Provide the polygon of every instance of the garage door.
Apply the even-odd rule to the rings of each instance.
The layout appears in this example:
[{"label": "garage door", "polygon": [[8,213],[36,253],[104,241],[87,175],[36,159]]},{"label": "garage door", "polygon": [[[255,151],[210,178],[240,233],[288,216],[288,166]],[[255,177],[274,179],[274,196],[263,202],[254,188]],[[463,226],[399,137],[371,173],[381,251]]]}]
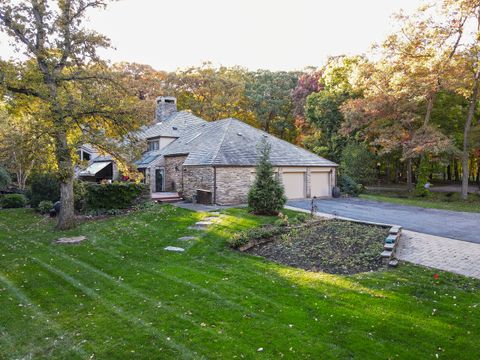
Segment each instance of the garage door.
[{"label": "garage door", "polygon": [[327,197],[331,196],[329,177],[330,179],[330,172],[311,172],[311,196],[322,197]]},{"label": "garage door", "polygon": [[297,173],[283,173],[282,176],[283,183],[285,190],[285,194],[288,199],[292,199],[303,198],[305,197],[304,191],[305,183],[305,172],[299,172]]}]

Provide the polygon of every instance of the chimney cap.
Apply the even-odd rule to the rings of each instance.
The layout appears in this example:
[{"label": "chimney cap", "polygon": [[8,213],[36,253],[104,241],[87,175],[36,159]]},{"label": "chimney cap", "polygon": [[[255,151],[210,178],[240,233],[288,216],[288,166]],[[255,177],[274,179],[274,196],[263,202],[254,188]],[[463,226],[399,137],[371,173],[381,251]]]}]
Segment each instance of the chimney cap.
[{"label": "chimney cap", "polygon": [[160,96],[156,98],[157,105],[159,103],[175,103],[175,105],[177,101],[176,97],[172,96]]}]

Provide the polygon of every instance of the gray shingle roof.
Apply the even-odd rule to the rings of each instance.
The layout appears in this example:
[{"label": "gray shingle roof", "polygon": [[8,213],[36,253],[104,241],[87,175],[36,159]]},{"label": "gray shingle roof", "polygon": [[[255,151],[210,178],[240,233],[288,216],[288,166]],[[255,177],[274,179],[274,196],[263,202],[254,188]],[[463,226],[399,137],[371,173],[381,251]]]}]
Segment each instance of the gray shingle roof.
[{"label": "gray shingle roof", "polygon": [[171,115],[165,120],[148,127],[146,127],[140,131],[138,135],[141,139],[145,139],[152,138],[160,136],[169,137],[180,137],[183,131],[188,128],[197,124],[206,123],[206,121],[194,115],[190,112],[186,111],[179,111],[181,112],[176,112]]},{"label": "gray shingle roof", "polygon": [[263,138],[267,139],[271,146],[270,160],[273,165],[280,166],[336,166],[338,165],[290,143],[277,138],[236,119],[229,118],[208,123],[201,123],[186,129],[181,137],[167,146],[163,151],[163,155],[171,155],[188,154],[185,165],[222,165],[253,166],[257,164],[259,157],[259,151],[258,146]]}]

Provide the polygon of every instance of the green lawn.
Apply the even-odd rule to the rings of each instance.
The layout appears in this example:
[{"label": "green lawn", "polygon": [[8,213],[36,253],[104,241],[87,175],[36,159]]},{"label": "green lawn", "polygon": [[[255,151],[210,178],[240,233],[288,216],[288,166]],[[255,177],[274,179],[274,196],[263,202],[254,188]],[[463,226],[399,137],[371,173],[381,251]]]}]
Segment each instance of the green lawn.
[{"label": "green lawn", "polygon": [[[166,206],[105,220],[85,223],[72,232],[53,232],[53,223],[25,209],[0,211],[0,359],[7,359],[272,359],[437,359],[480,359],[480,282],[439,271],[439,279],[435,280],[433,270],[407,265],[391,270],[345,276],[312,273],[287,267],[228,249],[224,241],[236,230],[273,221],[273,218],[251,216],[241,209],[228,210],[223,220],[198,241],[184,244],[188,251],[180,254],[164,252],[163,247],[169,245],[183,246],[175,239],[196,232],[187,228],[204,215]],[[55,245],[51,242],[61,235],[87,235],[88,241],[79,245]]]},{"label": "green lawn", "polygon": [[427,208],[439,209],[455,211],[472,212],[480,212],[480,196],[476,194],[470,194],[467,200],[462,200],[459,194],[453,194],[438,192],[432,192],[428,198],[420,198],[410,195],[406,192],[384,192],[373,191],[360,195],[359,197],[367,200],[371,200],[395,203],[397,204],[415,206]]}]

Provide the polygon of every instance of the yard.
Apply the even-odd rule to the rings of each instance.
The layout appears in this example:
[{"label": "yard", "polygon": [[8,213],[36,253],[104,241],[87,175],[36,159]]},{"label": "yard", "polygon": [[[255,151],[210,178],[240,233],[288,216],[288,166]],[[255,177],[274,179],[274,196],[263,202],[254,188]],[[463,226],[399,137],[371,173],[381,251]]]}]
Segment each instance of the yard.
[{"label": "yard", "polygon": [[460,194],[451,192],[431,192],[429,196],[424,198],[415,196],[406,191],[384,191],[372,190],[358,196],[366,200],[371,200],[395,203],[396,204],[414,206],[437,209],[454,211],[471,212],[480,212],[480,194],[470,194],[467,200],[461,199]]},{"label": "yard", "polygon": [[[3,210],[0,214],[0,359],[32,358],[90,359],[171,359],[232,358],[353,359],[475,359],[480,357],[480,282],[440,271],[437,278],[434,270],[407,265],[394,269],[343,276],[291,268],[229,249],[225,241],[235,231],[275,221],[275,218],[248,215],[244,209],[227,209],[220,222],[195,241],[179,242],[176,238],[199,233],[187,228],[205,215],[166,205],[122,216],[83,223],[75,231],[53,232],[53,223],[27,209]],[[89,239],[80,245],[58,245],[51,242],[63,235],[85,235]],[[163,250],[166,245],[186,247],[186,253],[170,253]]]}]

